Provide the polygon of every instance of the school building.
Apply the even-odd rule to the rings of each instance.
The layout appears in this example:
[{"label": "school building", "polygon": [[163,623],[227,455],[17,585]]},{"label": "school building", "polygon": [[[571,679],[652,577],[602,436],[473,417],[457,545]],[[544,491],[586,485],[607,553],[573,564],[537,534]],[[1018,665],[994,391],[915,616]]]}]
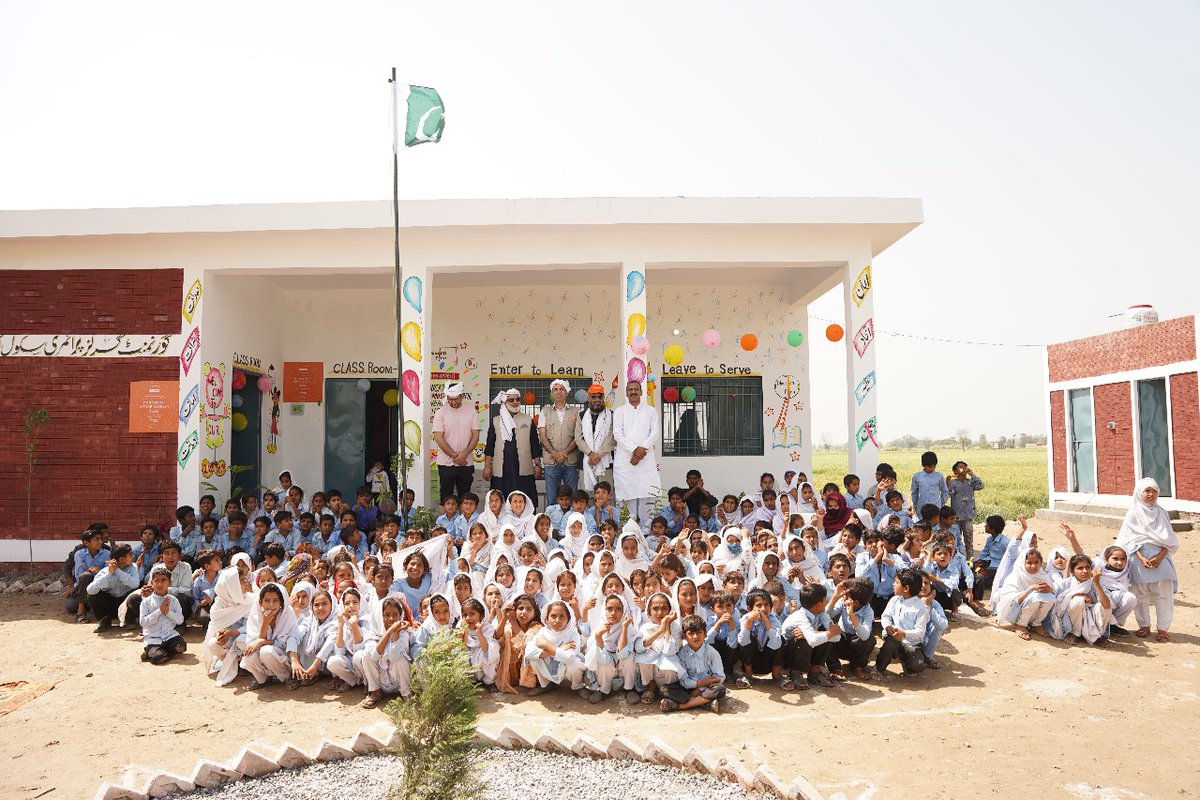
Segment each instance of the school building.
[{"label": "school building", "polygon": [[[659,458],[663,487],[682,484],[686,468],[700,468],[710,488],[751,490],[759,472],[811,466],[811,402],[843,404],[851,433],[851,469],[870,476],[878,459],[873,259],[922,222],[922,205],[918,199],[582,198],[564,199],[403,201],[400,209],[403,270],[399,337],[396,330],[391,203],[371,202],[0,212],[0,445],[0,564],[60,559],[90,521],[107,520],[118,539],[131,539],[144,522],[171,523],[174,508],[211,492],[218,500],[274,486],[280,469],[308,492],[335,487],[351,496],[374,461],[387,461],[404,440],[413,460],[408,475],[420,503],[437,502],[431,422],[448,381],[462,381],[486,431],[489,401],[503,388],[522,390],[531,415],[550,400],[549,383],[559,376],[570,381],[572,397],[597,380],[621,403],[626,379],[641,378],[663,422]],[[845,386],[812,385],[809,346],[844,348],[848,376]],[[808,320],[808,303],[841,284],[845,311],[841,335]],[[26,419],[39,408],[50,414],[39,430],[27,507]]]},{"label": "school building", "polygon": [[[1177,519],[1180,512],[1200,513],[1200,401],[1197,384],[1198,348],[1196,317],[1188,316],[1159,322],[1150,307],[1134,306],[1126,314],[1128,327],[1096,336],[1049,345],[1047,349],[1047,388],[1048,452],[1052,517],[1117,527],[1129,506],[1134,485],[1141,477],[1153,477],[1161,487],[1160,502]],[[1175,527],[1188,530],[1192,525],[1180,520]]]}]

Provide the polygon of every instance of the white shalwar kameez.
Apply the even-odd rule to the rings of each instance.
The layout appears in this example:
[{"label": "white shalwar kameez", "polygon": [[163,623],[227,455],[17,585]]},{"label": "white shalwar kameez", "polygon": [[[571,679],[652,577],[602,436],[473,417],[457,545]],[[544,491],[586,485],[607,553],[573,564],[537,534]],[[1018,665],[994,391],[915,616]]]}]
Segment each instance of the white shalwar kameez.
[{"label": "white shalwar kameez", "polygon": [[[653,513],[652,505],[654,496],[661,494],[660,479],[654,449],[659,438],[659,424],[657,411],[647,403],[643,402],[636,406],[628,404],[615,408],[613,421],[614,435],[617,445],[614,454],[614,471],[615,493],[618,500],[626,502],[632,518],[636,519],[643,530],[647,530]],[[647,450],[646,455],[636,465],[632,463],[633,451],[641,446]]]}]

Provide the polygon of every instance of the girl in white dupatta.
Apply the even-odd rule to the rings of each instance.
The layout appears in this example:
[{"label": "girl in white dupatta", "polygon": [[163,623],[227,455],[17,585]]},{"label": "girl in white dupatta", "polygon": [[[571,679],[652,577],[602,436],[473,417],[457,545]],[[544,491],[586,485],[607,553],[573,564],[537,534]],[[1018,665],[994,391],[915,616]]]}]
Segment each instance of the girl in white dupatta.
[{"label": "girl in white dupatta", "polygon": [[230,567],[224,569],[218,575],[215,587],[216,598],[211,609],[209,626],[201,651],[202,662],[209,673],[217,672],[217,686],[227,686],[237,676],[241,657],[234,644],[245,628],[245,622],[256,599],[248,577],[252,563],[247,553],[237,553],[233,557]]},{"label": "girl in white dupatta", "polygon": [[295,631],[299,620],[289,602],[286,590],[280,583],[270,583],[259,589],[258,600],[248,616],[245,633],[237,641],[242,654],[241,666],[251,673],[253,679],[248,688],[256,689],[267,684],[272,677],[285,682],[290,674],[290,660],[286,654],[286,645],[289,638]]},{"label": "girl in white dupatta", "polygon": [[993,612],[999,622],[1015,625],[1022,639],[1030,639],[1030,631],[1044,636],[1047,632],[1041,623],[1053,609],[1055,598],[1053,577],[1045,570],[1044,558],[1036,548],[1025,548],[1019,551],[1018,560],[998,591],[993,594]]},{"label": "girl in white dupatta", "polygon": [[1099,573],[1094,571],[1091,559],[1085,553],[1071,556],[1068,567],[1069,577],[1060,590],[1046,624],[1051,636],[1071,644],[1082,638],[1090,643],[1103,644],[1111,616],[1111,602],[1102,587]]},{"label": "girl in white dupatta", "polygon": [[338,620],[336,608],[330,593],[325,590],[317,590],[312,596],[309,613],[303,616],[287,644],[287,649],[291,662],[291,675],[286,684],[289,690],[313,684],[321,671],[329,672],[325,666],[333,654]]},{"label": "girl in white dupatta", "polygon": [[646,615],[639,629],[639,636],[634,648],[634,659],[637,664],[641,704],[650,705],[657,699],[659,689],[677,681],[682,669],[675,657],[682,641],[682,631],[669,596],[662,591],[651,594],[646,603]]},{"label": "girl in white dupatta", "polygon": [[502,525],[510,525],[514,528],[518,541],[534,533],[533,523],[535,515],[534,506],[529,497],[523,492],[516,490],[509,495],[501,521]]},{"label": "girl in white dupatta", "polygon": [[616,542],[615,553],[615,570],[627,582],[634,571],[640,569],[645,571],[651,569],[651,563],[642,555],[641,541],[637,535],[628,531],[620,534]]},{"label": "girl in white dupatta", "polygon": [[530,696],[543,694],[569,680],[571,689],[578,691],[585,686],[587,670],[583,660],[580,632],[573,611],[565,601],[555,600],[546,607],[545,623],[530,640],[525,647],[525,662],[537,676],[538,686],[528,692]]},{"label": "girl in white dupatta", "polygon": [[589,670],[590,688],[587,698],[590,703],[598,703],[611,693],[623,689],[632,696],[631,704],[639,702],[639,695],[634,691],[636,667],[632,653],[637,639],[637,630],[632,613],[632,607],[622,592],[606,595],[600,607],[601,617],[589,636],[585,653],[585,663]]},{"label": "girl in white dupatta", "polygon": [[370,626],[369,619],[364,616],[367,610],[364,606],[360,590],[352,585],[346,585],[338,597],[337,626],[334,653],[327,663],[330,673],[337,679],[332,687],[334,692],[341,692],[359,684],[362,680],[363,676],[354,663],[353,656],[362,649]]},{"label": "girl in white dupatta", "polygon": [[571,512],[566,517],[564,527],[565,533],[561,546],[569,560],[573,561],[585,552],[587,548],[588,534],[584,515],[577,512]]},{"label": "girl in white dupatta", "polygon": [[410,653],[411,660],[415,663],[431,639],[440,631],[453,628],[457,621],[453,609],[460,603],[453,594],[439,593],[430,595],[430,612],[421,623],[414,634],[412,649]]},{"label": "girl in white dupatta", "polygon": [[1154,605],[1157,621],[1156,641],[1169,642],[1168,633],[1173,616],[1174,601],[1173,596],[1178,589],[1178,579],[1172,556],[1179,546],[1179,538],[1173,529],[1168,512],[1158,504],[1159,488],[1157,482],[1149,478],[1144,478],[1136,484],[1133,495],[1134,503],[1123,521],[1116,543],[1130,555],[1129,565],[1131,588],[1138,602],[1133,612],[1138,625],[1137,636],[1144,638],[1150,635],[1150,606]]},{"label": "girl in white dupatta", "polygon": [[504,494],[498,490],[492,489],[486,495],[483,510],[476,521],[483,524],[494,542],[497,538],[505,512],[504,507]]}]

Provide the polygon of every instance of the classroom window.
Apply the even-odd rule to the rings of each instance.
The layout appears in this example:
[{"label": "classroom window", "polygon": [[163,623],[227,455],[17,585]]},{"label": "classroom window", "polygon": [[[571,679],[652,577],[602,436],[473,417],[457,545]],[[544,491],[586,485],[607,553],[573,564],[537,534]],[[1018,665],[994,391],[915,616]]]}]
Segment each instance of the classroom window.
[{"label": "classroom window", "polygon": [[[682,457],[747,455],[760,456],[764,453],[762,377],[717,377],[709,378],[694,376],[686,378],[663,377],[659,392],[663,443],[661,455]],[[667,388],[677,389],[681,395],[679,402],[669,403],[661,399]],[[688,386],[697,393],[693,401],[685,402],[681,396]]]}]

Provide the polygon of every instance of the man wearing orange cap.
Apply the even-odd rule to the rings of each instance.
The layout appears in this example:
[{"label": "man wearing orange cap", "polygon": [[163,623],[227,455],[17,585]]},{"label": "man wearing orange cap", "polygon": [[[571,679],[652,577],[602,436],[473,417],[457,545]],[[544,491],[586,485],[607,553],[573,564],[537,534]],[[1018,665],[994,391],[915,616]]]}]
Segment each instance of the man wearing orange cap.
[{"label": "man wearing orange cap", "polygon": [[613,413],[605,406],[605,391],[603,386],[594,382],[588,389],[588,408],[581,413],[575,436],[575,444],[583,456],[581,468],[583,475],[583,488],[591,492],[599,480],[608,480],[611,484],[611,477],[608,473],[612,463],[612,454],[617,445],[613,433]]}]

